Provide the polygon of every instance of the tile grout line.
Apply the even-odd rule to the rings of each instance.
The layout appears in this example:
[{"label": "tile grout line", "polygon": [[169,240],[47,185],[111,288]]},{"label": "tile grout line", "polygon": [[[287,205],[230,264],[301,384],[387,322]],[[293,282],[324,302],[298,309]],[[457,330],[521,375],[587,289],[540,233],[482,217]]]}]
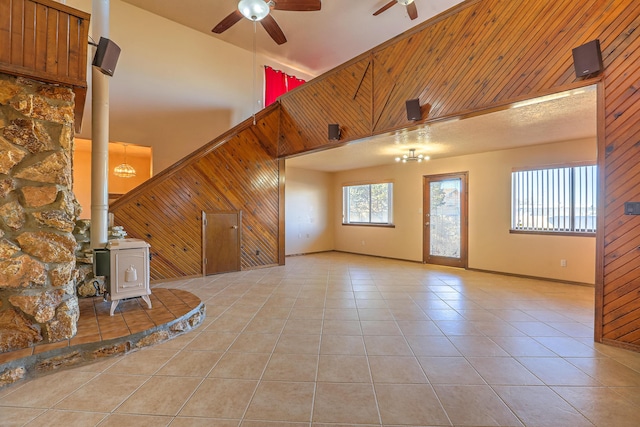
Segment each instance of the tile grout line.
[{"label": "tile grout line", "polygon": [[[263,378],[265,373],[274,354],[283,332],[289,319],[295,305],[295,301],[290,309],[286,319],[278,334],[278,337],[275,342],[272,348],[268,358],[257,381],[256,380],[256,385],[246,406],[240,418],[240,425],[246,420],[246,416],[258,390],[263,381]],[[250,320],[245,326],[238,334],[238,336],[244,332],[251,322]],[[264,307],[269,298],[268,297],[260,307]],[[260,310],[256,310],[256,312],[251,319],[253,320]],[[270,297],[273,296],[273,290],[270,295]],[[299,295],[300,291],[299,289],[297,295]],[[279,287],[282,281],[280,281]]]},{"label": "tile grout line", "polygon": [[[122,400],[116,407],[112,409],[111,414],[116,414],[117,410],[124,405],[126,401],[130,398],[146,384],[154,377],[158,376],[157,373],[171,361],[177,358],[179,354],[185,351],[186,346],[183,346],[180,350],[176,351],[176,353],[151,374],[150,373],[149,378],[145,381],[137,388],[128,395],[127,398]],[[202,383],[202,380],[181,406],[177,409],[176,414],[172,416],[172,422],[178,415],[185,405],[193,395]],[[200,331],[190,342],[191,342],[204,331]],[[224,291],[225,288],[221,289],[219,293]]]},{"label": "tile grout line", "polygon": [[367,348],[364,332],[362,328],[362,320],[360,316],[360,311],[357,307],[357,300],[354,289],[352,283],[351,287],[354,294],[354,299],[356,303],[356,310],[358,317],[359,324],[365,350],[365,354],[369,376],[373,393],[379,424],[381,426],[383,426],[382,411],[380,410],[380,406],[374,380],[373,377],[373,373],[371,367],[371,363],[369,357],[369,351]]}]

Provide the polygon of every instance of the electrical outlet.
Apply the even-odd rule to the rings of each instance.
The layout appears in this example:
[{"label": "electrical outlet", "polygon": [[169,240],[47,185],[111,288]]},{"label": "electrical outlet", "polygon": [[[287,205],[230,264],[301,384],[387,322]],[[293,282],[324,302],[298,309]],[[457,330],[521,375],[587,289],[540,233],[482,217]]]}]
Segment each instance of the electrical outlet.
[{"label": "electrical outlet", "polygon": [[640,215],[640,202],[625,202],[624,205],[624,214],[627,215]]},{"label": "electrical outlet", "polygon": [[567,267],[567,263],[566,259],[561,259],[560,262],[560,266],[564,268],[565,267]]}]

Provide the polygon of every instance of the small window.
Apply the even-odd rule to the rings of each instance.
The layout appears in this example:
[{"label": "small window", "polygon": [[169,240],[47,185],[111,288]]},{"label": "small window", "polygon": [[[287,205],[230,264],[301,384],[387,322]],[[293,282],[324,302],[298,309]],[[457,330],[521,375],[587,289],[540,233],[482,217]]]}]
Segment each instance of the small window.
[{"label": "small window", "polygon": [[584,166],[553,168],[517,171],[512,172],[512,212],[511,229],[515,231],[588,233],[594,233],[596,229],[596,212],[597,170],[595,165]]},{"label": "small window", "polygon": [[392,201],[393,183],[377,183],[375,184],[370,184],[347,186],[343,186],[343,224],[373,224],[390,225],[392,222]]}]

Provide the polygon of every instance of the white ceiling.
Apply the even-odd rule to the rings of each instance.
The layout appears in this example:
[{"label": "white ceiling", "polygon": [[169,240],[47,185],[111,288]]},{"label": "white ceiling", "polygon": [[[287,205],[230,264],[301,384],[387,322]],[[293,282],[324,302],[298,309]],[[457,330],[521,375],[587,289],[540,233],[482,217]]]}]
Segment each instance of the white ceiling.
[{"label": "white ceiling", "polygon": [[422,154],[433,159],[514,148],[533,145],[595,137],[597,133],[596,98],[596,87],[592,86],[581,89],[565,92],[520,103],[503,110],[460,120],[454,120],[439,122],[423,127],[359,141],[336,148],[287,159],[287,166],[300,168],[333,172],[343,170],[375,166],[394,163],[394,157],[409,153],[409,149],[415,149],[415,155]]},{"label": "white ceiling", "polygon": [[[261,26],[257,24],[256,43],[257,52],[313,76],[319,75],[402,33],[461,2],[460,0],[415,0],[418,13],[418,19],[410,20],[405,7],[398,4],[378,16],[373,16],[374,12],[389,2],[389,0],[323,0],[321,11],[308,12],[272,11],[272,15],[284,32],[289,42],[279,46],[268,35]],[[237,8],[238,0],[122,0],[128,3],[250,51],[253,49],[253,24],[245,18],[220,35],[210,32],[214,26]]]},{"label": "white ceiling", "polygon": [[[406,154],[410,148],[416,148],[416,154],[430,155],[432,159],[596,136],[596,90],[591,88],[567,93],[566,97],[538,100],[522,106],[465,119],[435,123],[428,126],[356,142],[337,148],[288,159],[286,165],[317,170],[333,171],[388,164],[398,155]],[[461,2],[457,0],[415,0],[419,19],[410,20],[403,5],[395,5],[379,16],[372,14],[390,0],[322,0],[322,11],[310,12],[271,11],[289,41],[280,46],[273,42],[261,26],[257,25],[256,42],[257,52],[313,77],[323,73],[396,36]],[[221,35],[213,34],[211,29],[236,8],[237,0],[122,0],[127,3],[250,51],[253,49],[253,22],[243,19]]]}]

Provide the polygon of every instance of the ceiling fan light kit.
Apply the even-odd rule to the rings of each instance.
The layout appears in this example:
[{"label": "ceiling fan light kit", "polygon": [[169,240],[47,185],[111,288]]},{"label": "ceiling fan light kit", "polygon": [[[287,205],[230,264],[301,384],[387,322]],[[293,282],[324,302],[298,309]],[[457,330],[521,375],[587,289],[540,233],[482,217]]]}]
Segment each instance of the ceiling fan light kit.
[{"label": "ceiling fan light kit", "polygon": [[270,4],[262,0],[240,0],[238,4],[238,9],[243,16],[248,19],[252,21],[259,21],[265,18],[269,14],[270,10]]}]

